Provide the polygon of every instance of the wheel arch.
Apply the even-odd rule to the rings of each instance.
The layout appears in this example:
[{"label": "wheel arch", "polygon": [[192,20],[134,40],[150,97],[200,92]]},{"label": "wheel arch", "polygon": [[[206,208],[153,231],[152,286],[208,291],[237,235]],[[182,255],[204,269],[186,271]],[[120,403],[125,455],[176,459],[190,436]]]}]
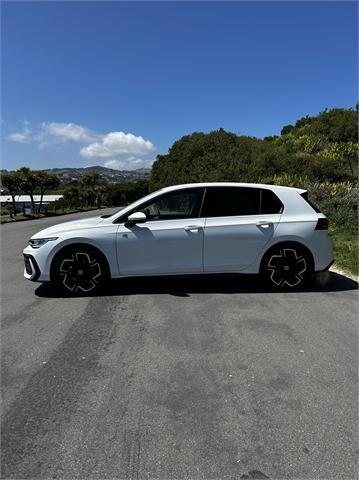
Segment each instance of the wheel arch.
[{"label": "wheel arch", "polygon": [[71,250],[75,248],[80,248],[84,249],[88,251],[90,250],[94,252],[99,255],[101,259],[106,270],[106,273],[109,278],[111,276],[111,272],[108,260],[106,256],[98,247],[93,245],[93,244],[81,241],[71,243],[67,243],[61,246],[57,252],[56,252],[51,260],[49,271],[50,277],[50,281],[52,281],[54,277],[54,268],[58,259],[63,252]]},{"label": "wheel arch", "polygon": [[283,247],[291,248],[289,247],[300,249],[307,257],[310,264],[310,271],[314,271],[315,264],[313,255],[311,251],[307,246],[302,243],[298,241],[290,240],[286,240],[288,241],[283,241],[272,244],[263,254],[260,263],[259,272],[261,273],[263,271],[264,265],[266,259],[270,254],[272,250],[279,248],[285,248]]}]

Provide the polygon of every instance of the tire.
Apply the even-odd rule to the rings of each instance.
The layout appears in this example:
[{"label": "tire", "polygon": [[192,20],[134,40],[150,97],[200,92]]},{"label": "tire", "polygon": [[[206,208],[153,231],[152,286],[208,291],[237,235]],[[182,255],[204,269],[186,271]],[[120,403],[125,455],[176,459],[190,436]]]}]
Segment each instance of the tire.
[{"label": "tire", "polygon": [[308,280],[313,270],[313,263],[309,253],[306,252],[305,249],[297,245],[288,245],[282,244],[271,248],[265,255],[262,261],[261,268],[261,274],[267,285],[278,290],[293,290],[301,288]]},{"label": "tire", "polygon": [[109,271],[107,263],[102,254],[97,249],[86,246],[78,245],[72,247],[68,247],[60,251],[55,258],[51,271],[51,279],[55,286],[68,294],[75,295],[87,295],[97,293],[102,289],[109,277]]}]

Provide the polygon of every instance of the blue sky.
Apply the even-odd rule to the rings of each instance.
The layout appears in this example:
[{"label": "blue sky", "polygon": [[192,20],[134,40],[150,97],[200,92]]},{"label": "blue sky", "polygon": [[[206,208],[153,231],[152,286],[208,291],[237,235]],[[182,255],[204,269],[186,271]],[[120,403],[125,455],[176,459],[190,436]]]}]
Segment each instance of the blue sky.
[{"label": "blue sky", "polygon": [[262,137],[279,133],[283,125],[290,123],[307,114],[311,115],[331,107],[353,107],[357,100],[357,7],[355,2],[268,2],[261,2],[26,2],[2,2],[2,168],[13,169],[25,165],[35,168],[99,165],[130,169],[149,166],[158,153],[166,153],[174,141],[195,131],[210,131],[221,127],[237,133]]}]

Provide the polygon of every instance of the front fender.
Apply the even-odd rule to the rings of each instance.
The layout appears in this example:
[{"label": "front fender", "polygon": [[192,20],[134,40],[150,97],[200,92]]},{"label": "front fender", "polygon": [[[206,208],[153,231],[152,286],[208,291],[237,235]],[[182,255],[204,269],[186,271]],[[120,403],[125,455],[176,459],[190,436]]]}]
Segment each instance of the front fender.
[{"label": "front fender", "polygon": [[95,239],[91,239],[84,237],[79,237],[64,239],[55,245],[47,257],[44,270],[44,275],[48,276],[48,280],[50,280],[50,276],[51,266],[53,261],[55,257],[63,248],[68,247],[72,245],[77,245],[81,244],[90,246],[95,248],[101,252],[105,257],[107,261],[110,271],[111,276],[115,276],[118,275],[118,269],[115,244],[115,236],[112,236],[107,239],[101,239],[101,244]]}]

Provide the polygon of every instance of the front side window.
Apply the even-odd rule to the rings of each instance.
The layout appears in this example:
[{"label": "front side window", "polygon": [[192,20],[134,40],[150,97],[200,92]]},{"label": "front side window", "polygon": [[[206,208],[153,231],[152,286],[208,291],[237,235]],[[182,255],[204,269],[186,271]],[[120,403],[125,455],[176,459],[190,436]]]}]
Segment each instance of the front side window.
[{"label": "front side window", "polygon": [[141,205],[137,206],[135,210],[127,213],[126,217],[135,212],[143,212],[146,216],[148,221],[169,220],[192,218],[200,217],[199,216],[204,189],[202,188],[194,188],[190,189],[183,189],[166,193]]}]

